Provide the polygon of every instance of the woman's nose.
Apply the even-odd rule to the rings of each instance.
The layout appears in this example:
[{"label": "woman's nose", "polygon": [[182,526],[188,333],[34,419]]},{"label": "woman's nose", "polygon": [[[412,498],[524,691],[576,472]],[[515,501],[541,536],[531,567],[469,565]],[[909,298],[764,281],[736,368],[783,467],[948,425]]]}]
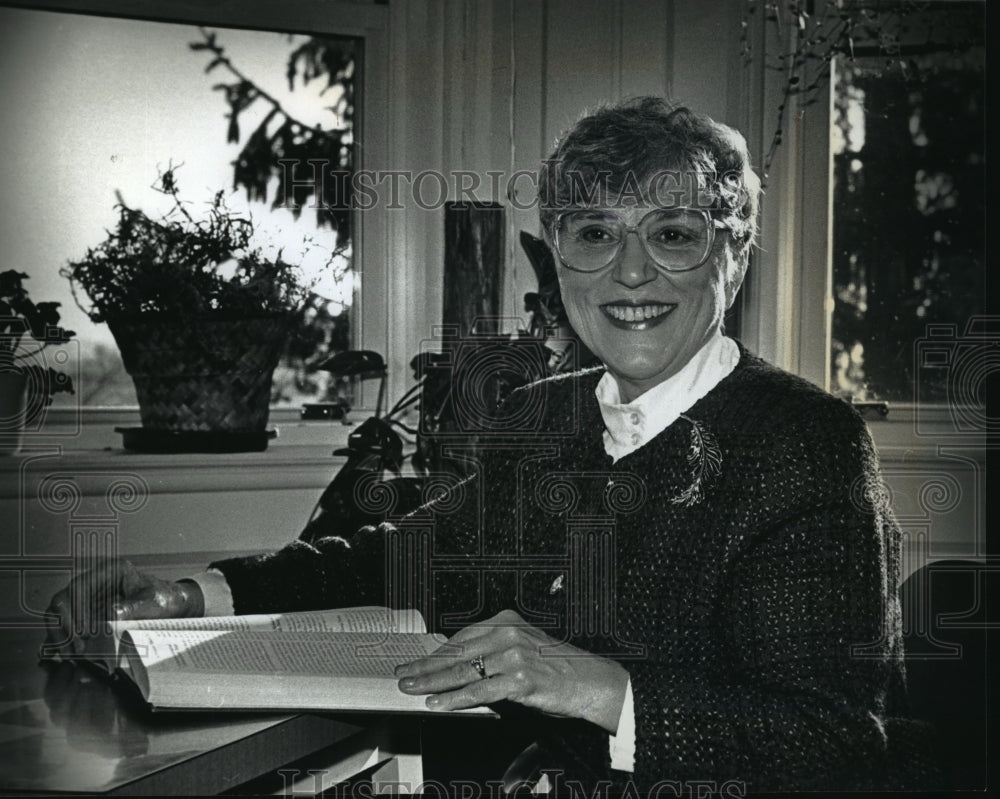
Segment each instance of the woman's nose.
[{"label": "woman's nose", "polygon": [[621,250],[615,260],[613,276],[616,281],[632,289],[656,278],[657,274],[657,269],[640,241],[638,232],[630,231],[626,234]]}]

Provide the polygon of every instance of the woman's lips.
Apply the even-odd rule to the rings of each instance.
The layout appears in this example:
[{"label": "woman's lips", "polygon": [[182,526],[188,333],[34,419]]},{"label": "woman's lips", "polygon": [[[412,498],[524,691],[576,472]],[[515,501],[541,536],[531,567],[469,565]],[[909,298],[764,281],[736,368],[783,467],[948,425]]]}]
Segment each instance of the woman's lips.
[{"label": "woman's lips", "polygon": [[674,309],[677,304],[655,303],[607,303],[600,306],[606,318],[615,326],[623,329],[634,330],[645,330],[656,326],[663,322]]}]

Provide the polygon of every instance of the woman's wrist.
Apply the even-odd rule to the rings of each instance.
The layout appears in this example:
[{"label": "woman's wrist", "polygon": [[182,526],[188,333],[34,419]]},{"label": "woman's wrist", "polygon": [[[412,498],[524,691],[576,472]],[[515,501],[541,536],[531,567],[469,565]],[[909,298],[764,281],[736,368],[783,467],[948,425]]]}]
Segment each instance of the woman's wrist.
[{"label": "woman's wrist", "polygon": [[596,692],[582,709],[581,717],[613,735],[617,733],[630,676],[628,671],[617,662],[606,658],[599,658],[602,673],[599,679],[595,680]]},{"label": "woman's wrist", "polygon": [[200,617],[204,616],[205,610],[205,600],[201,587],[196,581],[188,579],[183,579],[175,582],[174,584],[182,597],[184,610],[183,617]]}]

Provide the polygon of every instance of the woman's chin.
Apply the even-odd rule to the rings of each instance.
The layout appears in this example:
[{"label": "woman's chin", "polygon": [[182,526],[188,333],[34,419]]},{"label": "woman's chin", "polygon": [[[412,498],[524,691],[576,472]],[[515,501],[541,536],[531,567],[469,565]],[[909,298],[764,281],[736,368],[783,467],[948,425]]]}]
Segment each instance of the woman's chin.
[{"label": "woman's chin", "polygon": [[665,362],[661,359],[655,362],[619,358],[617,361],[607,360],[608,371],[615,377],[622,391],[623,397],[625,393],[624,388],[628,386],[638,389],[638,393],[642,393],[675,374],[677,370],[670,362]]}]

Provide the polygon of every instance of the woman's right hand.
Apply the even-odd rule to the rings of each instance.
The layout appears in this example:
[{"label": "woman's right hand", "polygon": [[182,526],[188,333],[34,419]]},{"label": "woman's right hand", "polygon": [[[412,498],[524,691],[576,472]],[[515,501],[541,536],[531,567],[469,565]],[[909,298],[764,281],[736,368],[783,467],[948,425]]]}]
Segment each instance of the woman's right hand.
[{"label": "woman's right hand", "polygon": [[66,587],[54,595],[48,609],[47,649],[67,653],[80,654],[89,649],[88,640],[104,638],[109,632],[106,622],[138,619],[196,617],[204,614],[204,599],[197,584],[189,581],[171,582],[137,570],[129,561],[116,559],[108,561],[73,578]]}]

